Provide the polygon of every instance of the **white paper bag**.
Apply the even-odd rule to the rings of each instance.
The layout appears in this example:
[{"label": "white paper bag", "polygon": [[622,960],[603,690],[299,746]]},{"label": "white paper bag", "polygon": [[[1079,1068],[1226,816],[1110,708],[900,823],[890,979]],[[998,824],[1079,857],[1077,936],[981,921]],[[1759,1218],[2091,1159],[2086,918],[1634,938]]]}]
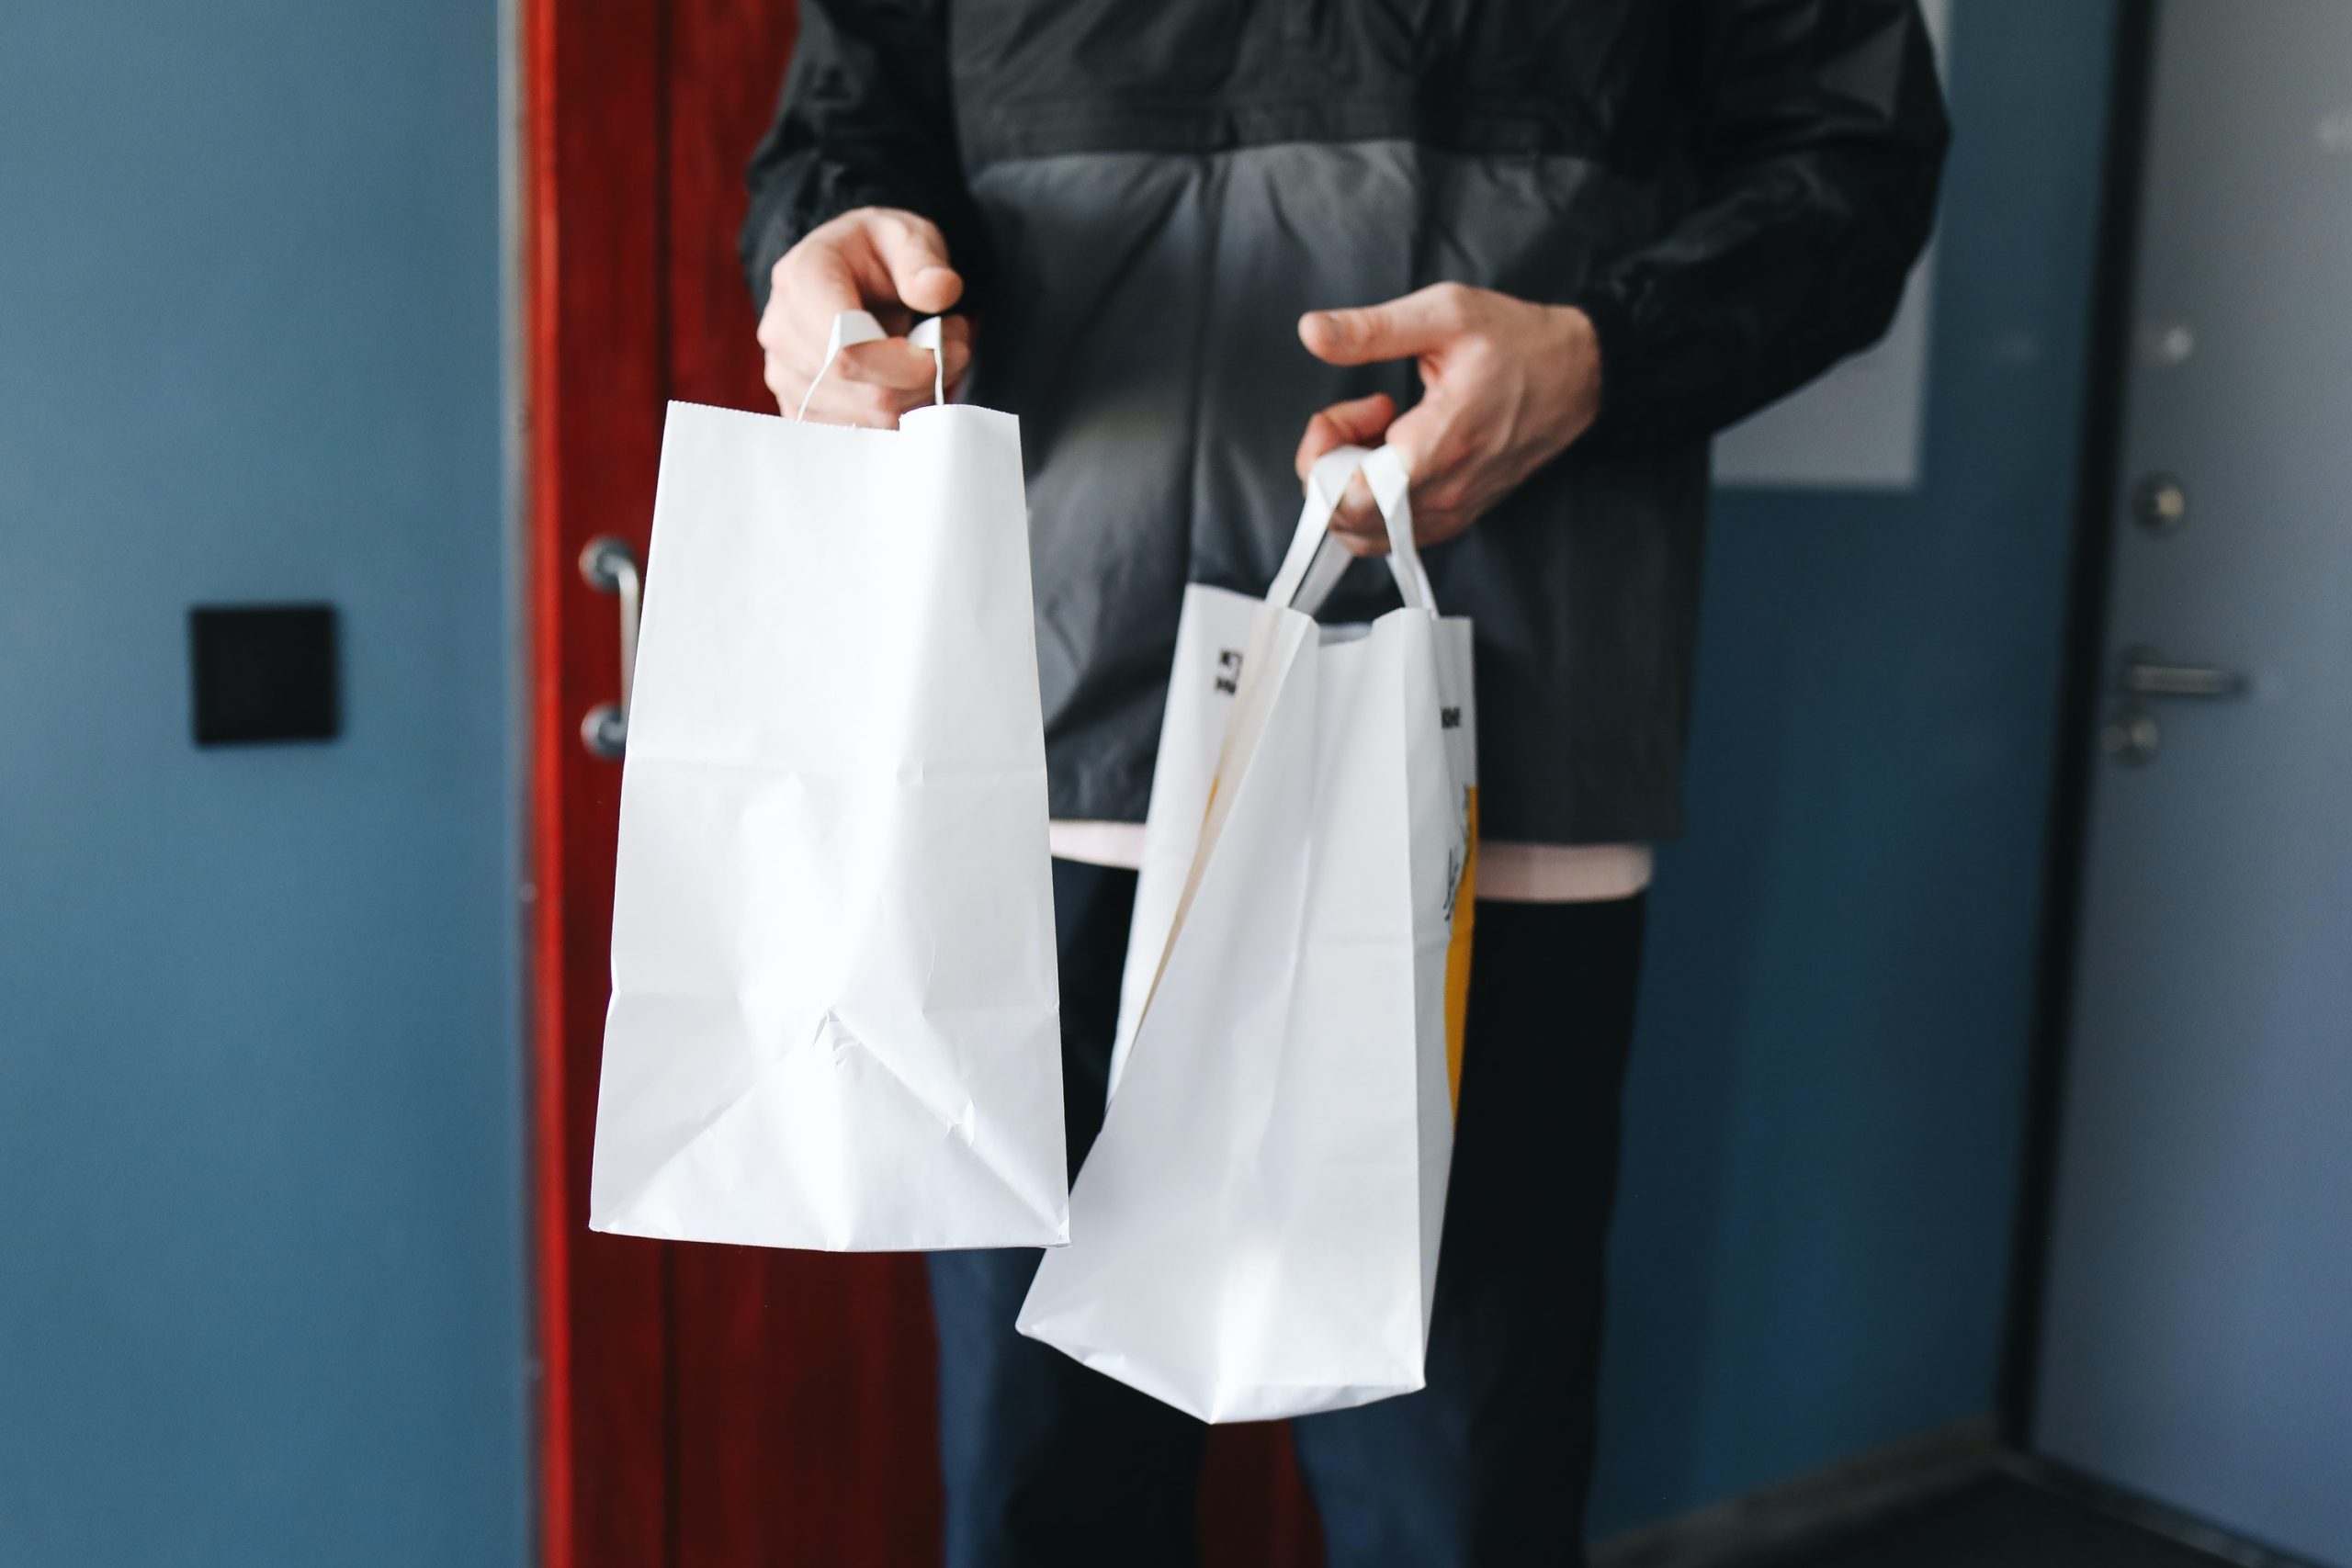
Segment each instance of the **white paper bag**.
[{"label": "white paper bag", "polygon": [[[910,412],[897,431],[843,428],[673,402],[665,429],[622,792],[608,1015],[590,1195],[593,1228],[635,1235],[794,1247],[869,1250],[1056,1245],[1067,1237],[1067,1190],[1045,767],[1017,421],[1001,412],[945,405]],[[834,344],[881,335],[872,318],[849,317]]]},{"label": "white paper bag", "polygon": [[[1265,602],[1194,585],[1184,604],[1137,890],[1113,1100],[1072,1195],[1072,1246],[1046,1256],[1019,1318],[1019,1329],[1206,1421],[1271,1418],[1346,1407],[1422,1387],[1467,986],[1476,830],[1470,623],[1438,616],[1412,543],[1404,470],[1392,453],[1343,449],[1317,466],[1294,545]],[[1320,627],[1310,616],[1347,561],[1326,525],[1336,498],[1360,465],[1384,509],[1404,607],[1364,627]]]}]

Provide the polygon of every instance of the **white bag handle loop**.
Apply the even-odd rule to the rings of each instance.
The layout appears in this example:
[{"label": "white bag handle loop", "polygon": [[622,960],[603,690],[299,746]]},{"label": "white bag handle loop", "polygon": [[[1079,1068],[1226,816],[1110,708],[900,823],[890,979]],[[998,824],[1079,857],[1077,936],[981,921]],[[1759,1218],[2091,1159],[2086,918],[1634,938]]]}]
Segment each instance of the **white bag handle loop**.
[{"label": "white bag handle loop", "polygon": [[1218,837],[1232,797],[1216,790],[1234,762],[1237,745],[1255,743],[1239,733],[1255,705],[1268,651],[1285,608],[1312,615],[1326,599],[1352,558],[1328,525],[1350,481],[1361,469],[1380,509],[1390,545],[1388,566],[1407,606],[1436,616],[1434,595],[1413,538],[1407,469],[1400,457],[1386,445],[1374,451],[1349,444],[1328,452],[1310,470],[1300,520],[1288,550],[1253,620],[1224,736],[1213,768],[1209,808],[1142,1009],[1148,1012],[1176,934],[1185,922],[1203,869]]},{"label": "white bag handle loop", "polygon": [[1434,593],[1414,542],[1408,493],[1409,478],[1400,457],[1388,446],[1374,450],[1342,445],[1318,459],[1309,474],[1305,502],[1293,541],[1268,592],[1266,601],[1313,615],[1328,597],[1352,558],[1329,529],[1329,523],[1351,479],[1362,470],[1382,515],[1390,546],[1387,564],[1405,604],[1435,615]]},{"label": "white bag handle loop", "polygon": [[1409,499],[1410,478],[1401,456],[1393,446],[1384,445],[1366,457],[1362,470],[1382,515],[1390,547],[1389,562],[1406,604],[1437,615],[1433,588],[1418,549]]},{"label": "white bag handle loop", "polygon": [[[1412,536],[1412,522],[1408,498],[1408,478],[1400,457],[1385,446],[1374,451],[1348,444],[1325,454],[1310,470],[1300,520],[1287,552],[1254,619],[1234,698],[1237,711],[1248,705],[1255,691],[1283,609],[1294,609],[1311,616],[1328,596],[1351,558],[1344,545],[1329,532],[1329,524],[1351,479],[1363,470],[1380,509],[1390,543],[1388,565],[1406,606],[1436,616],[1433,592]],[[1230,726],[1215,771],[1221,777],[1232,752],[1233,731]],[[1213,841],[1214,829],[1204,830],[1203,843]]]},{"label": "white bag handle loop", "polygon": [[[814,393],[847,346],[885,339],[888,335],[873,314],[859,309],[838,312],[831,326],[826,355],[805,392],[795,420],[804,422]],[[934,363],[934,402],[944,404],[944,361],[941,341],[941,318],[932,317],[917,324],[906,336],[910,345],[931,351]]]}]

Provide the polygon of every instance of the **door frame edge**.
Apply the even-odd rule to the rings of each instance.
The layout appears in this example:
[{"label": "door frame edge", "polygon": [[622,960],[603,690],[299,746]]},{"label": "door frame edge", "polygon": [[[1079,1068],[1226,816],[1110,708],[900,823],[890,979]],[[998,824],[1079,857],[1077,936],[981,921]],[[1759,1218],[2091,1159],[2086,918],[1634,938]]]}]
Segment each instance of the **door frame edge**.
[{"label": "door frame edge", "polygon": [[532,1562],[540,1568],[571,1568],[575,1559],[570,1361],[569,1237],[563,1216],[565,1131],[563,1012],[548,993],[563,971],[562,787],[555,747],[561,732],[558,527],[555,341],[559,313],[556,283],[557,179],[554,129],[555,0],[501,0],[511,39],[514,242],[517,558],[520,569],[525,688],[516,705],[524,722],[526,883],[526,1200],[532,1333]]},{"label": "door frame edge", "polygon": [[2109,107],[2090,291],[2089,330],[2056,719],[2048,807],[2020,1170],[2014,1211],[2004,1345],[1995,1402],[2000,1438],[2012,1450],[2030,1454],[2068,1063],[2089,807],[2098,759],[2093,737],[2101,692],[2114,518],[2122,486],[2120,475],[2141,203],[2153,77],[2156,0],[2120,0],[2110,51]]}]

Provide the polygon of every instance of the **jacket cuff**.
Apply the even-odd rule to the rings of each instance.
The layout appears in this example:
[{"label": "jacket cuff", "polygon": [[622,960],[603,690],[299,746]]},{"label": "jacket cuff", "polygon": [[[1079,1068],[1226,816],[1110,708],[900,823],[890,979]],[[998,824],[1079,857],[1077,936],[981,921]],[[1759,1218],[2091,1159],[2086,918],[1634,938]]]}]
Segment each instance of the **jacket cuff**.
[{"label": "jacket cuff", "polygon": [[1639,444],[1645,420],[1640,383],[1642,358],[1632,317],[1616,292],[1604,287],[1592,288],[1564,302],[1584,312],[1593,326],[1600,361],[1600,409],[1593,423],[1578,438],[1575,446],[1598,452],[1621,451]]}]

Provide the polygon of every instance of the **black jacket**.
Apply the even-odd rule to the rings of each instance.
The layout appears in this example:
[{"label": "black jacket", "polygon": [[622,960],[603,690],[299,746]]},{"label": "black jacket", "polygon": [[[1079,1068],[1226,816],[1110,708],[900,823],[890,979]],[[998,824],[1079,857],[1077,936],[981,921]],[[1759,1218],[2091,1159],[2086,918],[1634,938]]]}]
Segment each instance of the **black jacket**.
[{"label": "black jacket", "polygon": [[[1379,388],[1409,403],[1418,387],[1408,364],[1343,370],[1312,359],[1295,336],[1302,310],[1371,303],[1448,278],[1588,310],[1602,345],[1603,413],[1591,433],[1428,562],[1442,609],[1476,619],[1484,828],[1497,840],[1646,842],[1676,832],[1711,435],[1882,333],[1930,226],[1947,129],[1927,38],[1912,0],[807,0],[779,118],[754,160],[742,257],[763,301],[773,263],[811,226],[860,204],[912,209],[944,229],[980,329],[969,397],[1022,417],[1053,809],[1057,818],[1142,819],[1182,587],[1190,580],[1262,592],[1297,513],[1292,453],[1312,412]],[[1384,574],[1358,567],[1332,615],[1376,614]]]}]

